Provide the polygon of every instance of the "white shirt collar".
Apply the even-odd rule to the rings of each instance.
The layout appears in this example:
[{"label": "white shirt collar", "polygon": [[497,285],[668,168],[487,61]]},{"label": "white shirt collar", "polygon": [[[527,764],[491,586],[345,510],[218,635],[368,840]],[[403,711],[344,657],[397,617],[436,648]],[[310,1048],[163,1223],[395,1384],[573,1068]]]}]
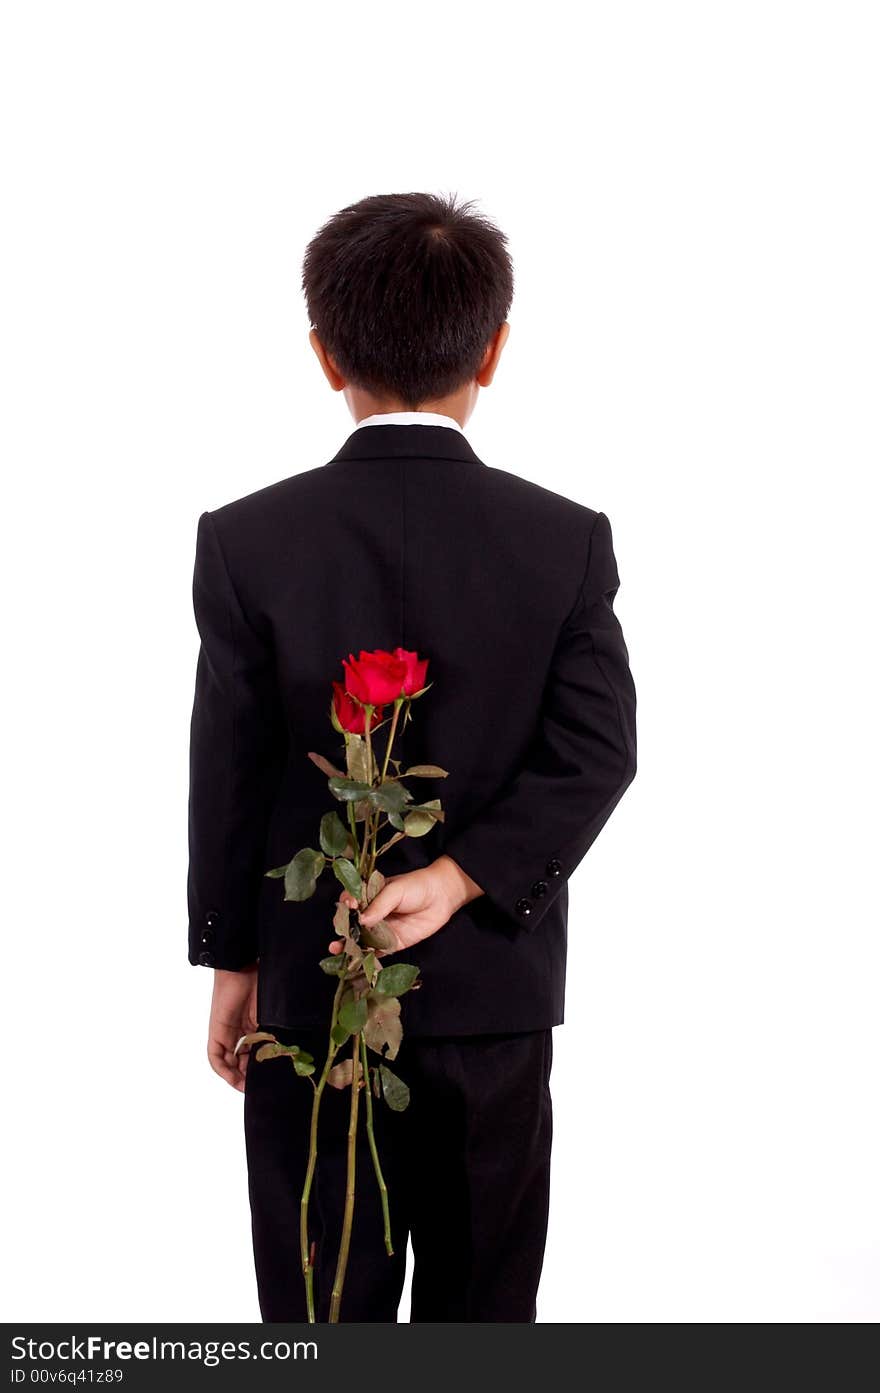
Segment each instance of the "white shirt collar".
[{"label": "white shirt collar", "polygon": [[442,426],[449,427],[464,433],[460,424],[452,417],[438,413],[426,411],[394,411],[373,414],[357,422],[355,429],[366,426],[383,424],[408,425],[412,424]]}]

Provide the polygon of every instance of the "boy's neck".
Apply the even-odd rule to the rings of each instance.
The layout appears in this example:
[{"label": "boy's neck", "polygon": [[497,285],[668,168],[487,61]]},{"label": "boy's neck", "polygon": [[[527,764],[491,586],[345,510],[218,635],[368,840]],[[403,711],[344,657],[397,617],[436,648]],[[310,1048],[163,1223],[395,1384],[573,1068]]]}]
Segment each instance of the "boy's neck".
[{"label": "boy's neck", "polygon": [[350,411],[356,423],[370,416],[395,412],[426,412],[450,417],[463,428],[472,413],[479,389],[475,383],[468,383],[465,387],[450,395],[414,406],[393,398],[381,398],[347,384],[343,391]]}]

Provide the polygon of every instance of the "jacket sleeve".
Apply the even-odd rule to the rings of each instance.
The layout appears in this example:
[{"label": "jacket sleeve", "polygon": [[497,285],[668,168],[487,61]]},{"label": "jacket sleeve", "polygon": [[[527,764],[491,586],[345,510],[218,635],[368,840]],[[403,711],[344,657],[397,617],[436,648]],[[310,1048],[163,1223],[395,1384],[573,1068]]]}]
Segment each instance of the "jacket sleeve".
[{"label": "jacket sleeve", "polygon": [[514,922],[531,932],[536,927],[605,824],[636,772],[636,695],[621,627],[612,607],[619,583],[609,518],[600,512],[592,526],[584,574],[577,598],[559,634],[535,735],[524,763],[500,795],[446,842],[444,849],[484,891],[487,897]]},{"label": "jacket sleeve", "polygon": [[193,603],[200,640],[190,732],[188,827],[189,853],[188,881],[189,961],[193,964],[238,971],[255,963],[258,955],[256,912],[264,865],[266,838],[274,797],[286,757],[286,733],[277,682],[271,638],[258,633],[244,613],[233,585],[211,514],[206,512],[199,519],[193,582]]}]

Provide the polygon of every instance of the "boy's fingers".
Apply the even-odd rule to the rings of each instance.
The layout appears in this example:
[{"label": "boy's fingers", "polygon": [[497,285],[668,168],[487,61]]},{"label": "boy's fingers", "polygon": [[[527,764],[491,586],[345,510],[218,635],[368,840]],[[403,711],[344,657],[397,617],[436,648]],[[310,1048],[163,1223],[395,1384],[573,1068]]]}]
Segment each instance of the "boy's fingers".
[{"label": "boy's fingers", "polygon": [[359,916],[361,924],[366,927],[370,927],[386,917],[399,904],[402,894],[402,890],[398,880],[389,880],[365,910]]},{"label": "boy's fingers", "polygon": [[213,1070],[230,1085],[239,1090],[244,1090],[244,1079],[236,1064],[232,1065],[228,1062],[228,1053],[219,1042],[211,1041],[208,1047],[208,1059]]}]

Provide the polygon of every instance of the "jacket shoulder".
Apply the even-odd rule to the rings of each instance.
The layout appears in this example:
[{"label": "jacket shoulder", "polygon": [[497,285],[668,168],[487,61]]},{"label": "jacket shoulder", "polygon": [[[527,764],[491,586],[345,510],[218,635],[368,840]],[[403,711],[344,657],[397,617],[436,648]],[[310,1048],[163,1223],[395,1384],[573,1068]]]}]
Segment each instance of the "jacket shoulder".
[{"label": "jacket shoulder", "polygon": [[241,526],[275,516],[279,508],[290,502],[301,502],[322,491],[326,486],[328,475],[325,465],[319,465],[260,488],[210,510],[210,515],[215,524],[223,531],[234,531]]},{"label": "jacket shoulder", "polygon": [[562,494],[521,476],[502,469],[490,466],[486,468],[487,487],[499,497],[508,499],[512,505],[525,509],[536,510],[541,517],[567,523],[575,530],[591,530],[599,515],[599,511]]}]

